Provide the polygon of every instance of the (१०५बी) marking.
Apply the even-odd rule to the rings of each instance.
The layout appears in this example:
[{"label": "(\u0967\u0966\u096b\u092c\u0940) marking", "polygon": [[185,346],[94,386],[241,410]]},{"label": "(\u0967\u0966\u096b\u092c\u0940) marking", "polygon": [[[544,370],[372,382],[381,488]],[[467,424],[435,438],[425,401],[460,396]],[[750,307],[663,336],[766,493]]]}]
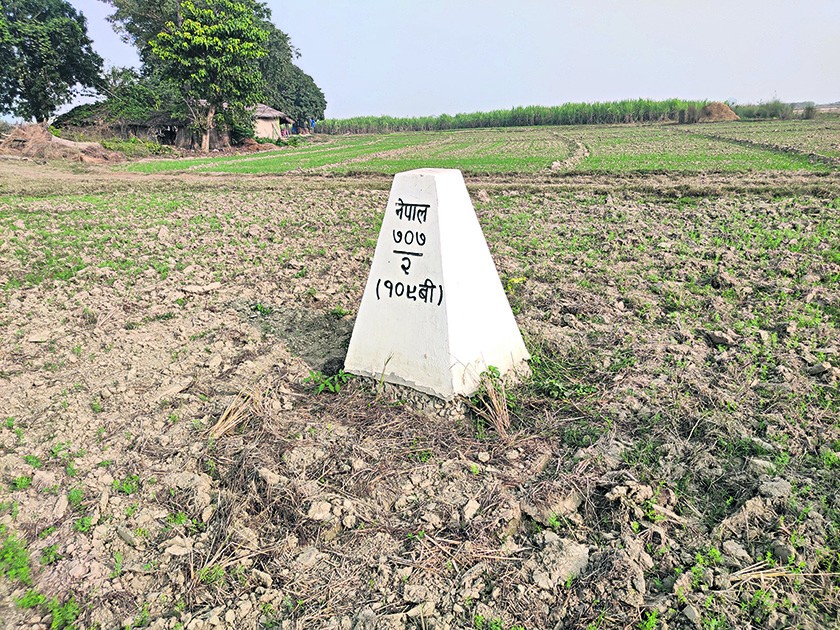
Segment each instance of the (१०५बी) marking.
[{"label": "(\u0967\u0966\u096b\u092c\u0940) marking", "polygon": [[382,280],[381,278],[377,280],[376,289],[376,294],[377,300],[382,299],[385,290],[387,293],[386,298],[397,298],[402,297],[414,301],[420,301],[424,303],[430,304],[435,304],[435,294],[437,291],[437,302],[436,306],[442,306],[444,291],[442,285],[436,285],[431,279],[427,278],[423,283],[416,285],[399,282],[394,282],[390,280]]}]

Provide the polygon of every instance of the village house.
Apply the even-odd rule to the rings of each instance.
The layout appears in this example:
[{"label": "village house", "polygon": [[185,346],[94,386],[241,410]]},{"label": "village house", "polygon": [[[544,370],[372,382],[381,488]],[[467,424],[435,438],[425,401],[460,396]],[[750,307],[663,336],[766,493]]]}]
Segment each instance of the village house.
[{"label": "village house", "polygon": [[294,123],[293,119],[282,112],[264,104],[257,104],[254,108],[254,133],[255,137],[275,140],[283,136],[288,134],[288,126]]}]

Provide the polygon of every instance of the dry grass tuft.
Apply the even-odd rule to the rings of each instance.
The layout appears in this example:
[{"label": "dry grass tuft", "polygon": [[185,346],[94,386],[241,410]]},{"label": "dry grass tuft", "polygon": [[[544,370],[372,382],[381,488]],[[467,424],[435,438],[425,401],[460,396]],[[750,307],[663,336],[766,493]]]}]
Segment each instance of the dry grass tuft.
[{"label": "dry grass tuft", "polygon": [[261,416],[265,411],[263,403],[265,392],[252,386],[241,389],[234,398],[217,421],[209,430],[210,438],[217,439],[233,431],[252,416]]},{"label": "dry grass tuft", "polygon": [[470,400],[470,407],[476,414],[492,426],[500,438],[506,442],[510,439],[509,430],[511,421],[507,403],[507,394],[504,382],[498,375],[490,372],[484,372],[481,376],[481,385],[478,396]]}]

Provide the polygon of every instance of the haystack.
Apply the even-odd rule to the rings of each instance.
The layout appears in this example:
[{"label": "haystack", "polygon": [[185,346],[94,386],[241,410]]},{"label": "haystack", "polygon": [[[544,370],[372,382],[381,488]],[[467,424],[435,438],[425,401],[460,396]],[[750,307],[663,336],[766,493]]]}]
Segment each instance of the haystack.
[{"label": "haystack", "polygon": [[712,102],[703,107],[697,122],[712,122],[735,121],[740,119],[738,115],[726,104],[722,102]]},{"label": "haystack", "polygon": [[88,163],[100,163],[110,161],[120,161],[124,158],[121,154],[104,149],[101,144],[94,142],[75,142],[53,136],[44,125],[32,124],[18,126],[11,130],[0,142],[0,152],[10,155],[38,159],[66,159]]}]

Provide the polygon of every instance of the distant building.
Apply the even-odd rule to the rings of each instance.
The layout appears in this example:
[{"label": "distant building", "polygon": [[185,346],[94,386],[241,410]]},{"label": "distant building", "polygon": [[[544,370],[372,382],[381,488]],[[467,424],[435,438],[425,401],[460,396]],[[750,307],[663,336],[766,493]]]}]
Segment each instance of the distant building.
[{"label": "distant building", "polygon": [[[150,111],[140,118],[131,120],[117,119],[111,114],[108,100],[97,103],[81,105],[60,116],[53,122],[53,126],[71,133],[83,134],[86,139],[99,140],[116,136],[126,139],[134,136],[184,148],[197,148],[201,146],[201,134],[193,130],[187,122],[176,117],[169,110]],[[254,117],[254,136],[274,140],[289,135],[291,126],[296,122],[284,113],[264,104],[257,104],[250,110]],[[228,148],[231,144],[231,131],[223,126],[215,126],[210,135],[210,148]]]},{"label": "distant building", "polygon": [[264,104],[257,104],[253,110],[255,119],[254,128],[254,133],[255,137],[266,138],[274,140],[284,136],[284,125],[291,125],[294,121],[284,113]]}]

